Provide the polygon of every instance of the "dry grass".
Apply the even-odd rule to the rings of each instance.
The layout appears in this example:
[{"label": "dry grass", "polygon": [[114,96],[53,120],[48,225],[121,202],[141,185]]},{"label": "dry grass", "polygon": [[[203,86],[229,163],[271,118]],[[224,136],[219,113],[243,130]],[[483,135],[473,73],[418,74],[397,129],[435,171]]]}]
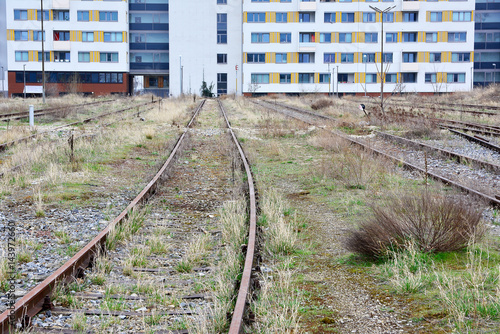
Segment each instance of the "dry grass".
[{"label": "dry grass", "polygon": [[308,139],[308,143],[313,146],[323,148],[328,151],[334,153],[339,153],[347,150],[350,145],[348,141],[338,136],[326,131],[320,131],[310,138]]},{"label": "dry grass", "polygon": [[391,250],[405,249],[409,242],[414,243],[421,252],[441,252],[465,249],[472,238],[478,240],[484,233],[484,228],[481,222],[481,210],[460,199],[434,194],[427,190],[418,195],[403,193],[396,194],[390,197],[385,205],[372,205],[373,216],[361,224],[358,231],[352,231],[346,242],[346,247],[351,251],[371,257],[383,257],[388,255]]}]

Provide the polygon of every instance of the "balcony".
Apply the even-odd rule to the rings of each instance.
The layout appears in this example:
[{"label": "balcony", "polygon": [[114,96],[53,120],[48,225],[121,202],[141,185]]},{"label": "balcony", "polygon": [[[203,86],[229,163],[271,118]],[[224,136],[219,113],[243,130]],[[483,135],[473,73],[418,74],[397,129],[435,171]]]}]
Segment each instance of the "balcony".
[{"label": "balcony", "polygon": [[420,8],[420,2],[418,1],[403,1],[402,4],[402,10],[405,11],[418,11]]},{"label": "balcony", "polygon": [[418,72],[419,68],[419,64],[417,63],[402,63],[401,66],[401,72]]},{"label": "balcony", "polygon": [[299,2],[299,11],[316,11],[316,2]]},{"label": "balcony", "polygon": [[70,7],[70,0],[52,0],[52,8],[55,9],[69,9]]},{"label": "balcony", "polygon": [[68,41],[54,41],[53,43],[53,47],[54,51],[60,51],[69,50],[71,49],[70,44],[72,42]]}]

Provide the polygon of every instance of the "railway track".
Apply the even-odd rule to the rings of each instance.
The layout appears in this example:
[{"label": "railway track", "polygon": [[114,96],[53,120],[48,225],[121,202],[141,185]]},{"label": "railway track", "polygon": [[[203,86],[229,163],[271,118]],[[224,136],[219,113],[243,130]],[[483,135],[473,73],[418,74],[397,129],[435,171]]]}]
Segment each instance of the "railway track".
[{"label": "railway track", "polygon": [[[348,136],[337,131],[332,131],[332,133],[368,151],[387,158],[410,170],[416,171],[431,178],[435,179],[459,189],[464,192],[478,196],[492,205],[500,207],[500,194],[495,192],[499,187],[500,181],[497,175],[487,178],[482,185],[478,185],[478,179],[473,178],[469,180],[468,184],[464,184],[461,180],[465,175],[453,176],[449,173],[442,173],[441,168],[430,168],[429,164],[425,164],[426,157],[421,153],[414,155],[410,160],[400,147],[388,147],[387,141],[382,144],[375,141],[366,141]],[[260,101],[254,101],[254,103],[266,108],[282,113],[290,117],[298,119],[315,126],[321,126],[322,124],[317,122],[319,118],[324,123],[325,116],[315,117],[314,113],[308,111],[304,111],[299,108],[291,107],[281,104],[277,104]],[[486,177],[482,176],[480,178],[484,179]]]},{"label": "railway track", "polygon": [[49,130],[35,133],[35,134],[17,139],[4,143],[0,144],[0,152],[5,150],[20,143],[26,142],[33,139],[38,137],[44,135],[66,128],[79,125],[88,123],[111,115],[123,113],[127,111],[144,107],[150,106],[156,103],[159,103],[160,99],[155,101],[143,103],[122,109],[110,112],[105,113],[92,117],[79,121],[70,123],[55,127]]},{"label": "railway track", "polygon": [[[247,191],[249,222],[243,271],[235,274],[239,277],[223,284],[233,286],[238,292],[235,309],[228,313],[231,321],[228,333],[240,333],[249,296],[256,238],[256,206],[255,191],[249,165],[226,116],[222,104],[211,101],[201,103],[166,161],[155,176],[133,201],[102,231],[88,244],[56,271],[16,302],[11,314],[9,309],[0,315],[1,333],[8,333],[14,323],[18,323],[25,327],[36,325],[31,329],[45,328],[64,329],[71,318],[86,317],[90,327],[84,331],[98,333],[103,331],[124,332],[187,333],[194,317],[209,314],[214,302],[206,288],[208,280],[215,273],[219,251],[227,246],[220,243],[222,233],[217,218],[223,204],[239,200],[245,202],[237,188],[245,187]],[[61,303],[60,286],[75,280],[81,289],[69,293],[70,302]],[[138,233],[130,234],[128,241],[115,243],[117,234],[128,227],[134,226]],[[220,111],[223,115],[232,141],[227,140],[226,129],[213,127]],[[88,280],[104,266],[105,283]],[[234,176],[234,166],[241,163],[246,174],[241,176],[241,184]],[[197,249],[205,249],[204,256],[198,257]],[[17,320],[9,323],[9,314]],[[237,154],[232,154],[230,147],[235,147]],[[201,108],[209,109],[201,114]],[[193,250],[193,244],[200,247]],[[36,317],[41,310],[46,311]]]},{"label": "railway track", "polygon": [[[57,113],[58,111],[70,109],[86,108],[91,105],[98,105],[113,102],[116,100],[105,100],[101,101],[98,101],[80,104],[61,107],[41,109],[34,111],[34,116],[39,117]],[[8,121],[22,119],[29,117],[29,111],[21,111],[23,112],[8,113],[4,114],[0,114],[0,121]]]}]

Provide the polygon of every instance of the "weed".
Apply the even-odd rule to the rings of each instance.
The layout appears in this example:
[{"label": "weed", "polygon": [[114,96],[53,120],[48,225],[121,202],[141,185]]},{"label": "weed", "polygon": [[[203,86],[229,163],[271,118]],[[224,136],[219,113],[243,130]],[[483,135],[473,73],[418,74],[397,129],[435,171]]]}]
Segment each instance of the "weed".
[{"label": "weed", "polygon": [[72,240],[70,236],[64,231],[54,231],[54,236],[58,239],[60,244],[67,244],[71,243]]}]

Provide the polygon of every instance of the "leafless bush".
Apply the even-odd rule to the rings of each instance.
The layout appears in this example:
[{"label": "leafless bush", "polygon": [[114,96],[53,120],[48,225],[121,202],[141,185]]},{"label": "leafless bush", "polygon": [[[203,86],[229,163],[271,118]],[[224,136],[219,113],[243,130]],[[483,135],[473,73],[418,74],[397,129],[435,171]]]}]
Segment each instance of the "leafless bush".
[{"label": "leafless bush", "polygon": [[346,149],[350,145],[347,141],[341,137],[326,131],[320,131],[313,137],[308,140],[308,143],[312,145],[312,146],[321,147],[331,152],[338,153]]},{"label": "leafless bush", "polygon": [[481,221],[481,210],[470,203],[466,203],[463,199],[458,199],[434,194],[430,191],[424,191],[420,195],[408,194],[393,195],[389,199],[386,207],[372,206],[373,216],[361,224],[359,230],[351,232],[346,242],[346,248],[351,251],[372,257],[378,257],[385,256],[391,251],[404,249],[409,242],[413,242],[420,251],[427,252],[455,251],[466,248],[472,238],[479,240],[485,231]]},{"label": "leafless bush", "polygon": [[441,136],[439,130],[434,124],[423,122],[415,124],[409,131],[407,131],[404,135],[405,137],[411,139],[415,139],[413,138],[420,139],[439,139]]},{"label": "leafless bush", "polygon": [[333,105],[334,105],[333,101],[329,99],[320,99],[311,104],[311,108],[314,110],[324,109]]}]

